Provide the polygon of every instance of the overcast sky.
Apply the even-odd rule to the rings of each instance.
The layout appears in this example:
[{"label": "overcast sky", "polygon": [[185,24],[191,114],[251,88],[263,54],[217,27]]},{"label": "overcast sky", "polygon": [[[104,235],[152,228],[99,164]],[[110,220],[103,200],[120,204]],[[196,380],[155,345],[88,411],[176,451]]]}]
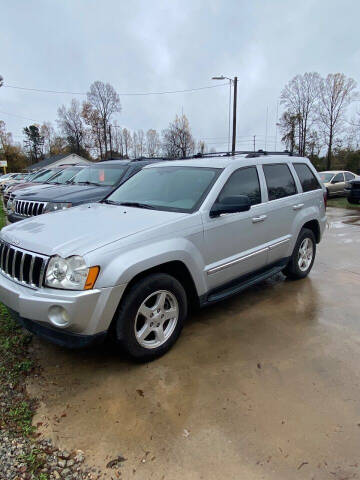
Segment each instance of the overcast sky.
[{"label": "overcast sky", "polygon": [[[196,88],[217,84],[211,80],[212,75],[238,76],[238,124],[239,148],[251,148],[250,136],[257,134],[257,147],[262,147],[266,130],[266,111],[268,106],[268,148],[274,147],[276,109],[281,87],[298,72],[317,71],[322,74],[342,72],[360,82],[360,46],[358,30],[360,11],[360,2],[353,0],[256,0],[173,0],[169,1],[73,0],[50,1],[46,0],[10,0],[0,2],[0,73],[4,78],[5,84],[31,88],[79,92],[86,92],[92,81],[99,80],[111,83],[119,93],[162,91]],[[227,85],[192,93],[146,96],[121,96],[122,113],[116,118],[119,124],[132,129],[164,129],[177,113],[184,112],[188,117],[195,138],[205,138],[209,145],[221,150],[227,148],[229,89]],[[55,121],[58,106],[69,103],[73,95],[28,92],[7,88],[0,88],[0,117],[20,142],[23,127],[35,121]]]}]

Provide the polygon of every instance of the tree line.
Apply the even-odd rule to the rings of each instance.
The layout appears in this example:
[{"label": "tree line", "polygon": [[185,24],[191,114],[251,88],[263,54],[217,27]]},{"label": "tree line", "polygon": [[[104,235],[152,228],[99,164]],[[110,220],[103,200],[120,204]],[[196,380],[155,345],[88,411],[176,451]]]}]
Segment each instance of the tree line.
[{"label": "tree line", "polygon": [[[111,158],[165,157],[172,158],[185,157],[197,152],[206,153],[208,149],[204,141],[196,141],[192,134],[188,119],[184,114],[175,116],[174,120],[160,132],[154,129],[144,130],[133,130],[120,126],[114,117],[121,112],[122,108],[119,95],[111,84],[98,81],[92,83],[83,102],[74,99],[67,105],[60,106],[57,112],[56,127],[50,122],[29,125],[23,129],[25,139],[23,145],[13,141],[12,133],[7,131],[5,123],[0,120],[0,159],[8,161],[9,168],[15,172],[48,156],[65,153],[76,153],[91,160],[105,160]],[[282,142],[287,150],[310,158],[318,169],[330,169],[334,166],[360,172],[360,111],[349,118],[349,105],[360,99],[355,80],[341,73],[329,74],[324,77],[314,71],[294,76],[283,88],[280,97],[280,101],[283,111],[277,125],[282,135]],[[0,86],[4,80],[0,77]]]},{"label": "tree line", "polygon": [[357,171],[360,166],[360,137],[360,113],[355,114],[355,118],[348,118],[348,107],[359,98],[356,82],[342,73],[328,74],[325,78],[315,72],[308,72],[301,75],[297,75],[288,82],[281,91],[280,101],[284,109],[278,124],[282,135],[282,139],[288,150],[303,156],[309,156],[318,168],[329,170],[334,166],[334,159],[339,166]]},{"label": "tree line", "polygon": [[69,105],[61,105],[57,111],[56,127],[50,121],[42,124],[33,124],[22,128],[25,139],[22,145],[13,141],[12,133],[7,131],[5,123],[0,120],[0,156],[7,160],[10,170],[20,170],[49,156],[66,153],[76,153],[90,160],[106,160],[110,158],[124,158],[155,157],[162,156],[172,158],[179,158],[188,156],[197,151],[206,152],[207,147],[204,141],[196,142],[194,138],[186,115],[176,115],[174,121],[159,133],[156,129],[149,129],[145,132],[141,129],[132,131],[125,127],[121,127],[114,118],[122,109],[119,95],[111,84],[99,81],[95,81],[90,87],[85,101],[81,102],[76,99],[72,99]]}]

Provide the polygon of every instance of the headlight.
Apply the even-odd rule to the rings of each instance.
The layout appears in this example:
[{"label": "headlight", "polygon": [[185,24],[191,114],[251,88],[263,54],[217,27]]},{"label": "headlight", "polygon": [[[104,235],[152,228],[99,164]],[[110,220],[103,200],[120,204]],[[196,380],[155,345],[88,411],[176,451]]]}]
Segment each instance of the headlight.
[{"label": "headlight", "polygon": [[7,203],[7,213],[10,214],[14,213],[15,211],[15,202],[13,200],[9,199]]},{"label": "headlight", "polygon": [[73,290],[85,290],[93,288],[99,272],[99,267],[87,267],[85,260],[80,256],[71,256],[65,259],[59,256],[54,256],[50,258],[47,268],[45,279],[45,284],[50,287],[55,288]]},{"label": "headlight", "polygon": [[49,202],[46,206],[44,212],[45,213],[53,212],[55,211],[64,210],[71,207],[72,205],[72,203],[62,203]]}]

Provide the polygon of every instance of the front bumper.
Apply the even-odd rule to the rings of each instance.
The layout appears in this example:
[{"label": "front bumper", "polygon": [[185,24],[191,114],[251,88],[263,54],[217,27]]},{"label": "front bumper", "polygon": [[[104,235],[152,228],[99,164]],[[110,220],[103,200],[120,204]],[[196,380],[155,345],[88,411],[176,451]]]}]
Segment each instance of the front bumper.
[{"label": "front bumper", "polygon": [[[30,326],[37,334],[49,329],[63,335],[88,336],[102,334],[108,330],[126,286],[122,285],[85,291],[73,291],[45,288],[33,289],[15,282],[5,277],[0,272],[0,301],[10,309],[26,327]],[[49,316],[50,309],[55,306],[59,306],[66,310],[68,322],[60,326],[51,322]],[[47,335],[50,340],[51,335]]]},{"label": "front bumper", "polygon": [[34,321],[21,317],[13,310],[9,309],[10,314],[16,321],[30,332],[35,334],[40,337],[45,339],[60,346],[72,349],[85,348],[103,342],[107,334],[107,331],[92,335],[85,335],[64,331],[46,326]]},{"label": "front bumper", "polygon": [[360,200],[360,189],[351,189],[348,193],[347,195],[349,199]]}]

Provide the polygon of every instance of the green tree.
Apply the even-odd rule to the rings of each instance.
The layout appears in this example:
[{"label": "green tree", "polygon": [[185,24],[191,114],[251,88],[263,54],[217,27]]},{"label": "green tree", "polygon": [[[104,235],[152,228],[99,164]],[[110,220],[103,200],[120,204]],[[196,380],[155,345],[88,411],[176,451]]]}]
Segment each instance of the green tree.
[{"label": "green tree", "polygon": [[23,131],[26,137],[24,143],[25,149],[27,150],[31,164],[37,162],[42,159],[43,155],[42,150],[44,143],[44,137],[40,133],[39,127],[36,125],[31,125],[28,127],[24,127]]}]

